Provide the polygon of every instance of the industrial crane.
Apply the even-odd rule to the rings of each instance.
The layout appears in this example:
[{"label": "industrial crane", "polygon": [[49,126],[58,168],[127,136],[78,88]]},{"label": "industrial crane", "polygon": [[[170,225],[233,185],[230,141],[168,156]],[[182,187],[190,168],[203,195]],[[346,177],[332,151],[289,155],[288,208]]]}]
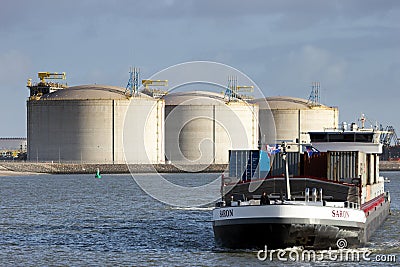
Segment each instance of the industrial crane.
[{"label": "industrial crane", "polygon": [[228,87],[226,88],[224,96],[228,98],[228,102],[232,100],[233,99],[251,99],[251,97],[250,96],[242,95],[239,94],[239,91],[252,92],[254,91],[254,86],[239,86],[237,81],[237,77],[235,77],[231,76],[233,77],[228,77]]},{"label": "industrial crane", "polygon": [[30,99],[32,100],[36,100],[40,99],[41,96],[45,94],[51,93],[60,89],[62,89],[67,88],[67,84],[64,84],[56,82],[47,82],[46,79],[50,79],[65,80],[66,78],[66,73],[64,72],[60,73],[54,72],[38,72],[38,78],[41,80],[37,83],[32,83],[32,79],[28,79],[27,86],[30,90]]},{"label": "industrial crane", "polygon": [[41,83],[46,83],[46,80],[44,79],[60,79],[65,80],[66,78],[66,73],[64,72],[60,73],[54,72],[55,73],[47,72],[38,72],[38,78],[39,78]]},{"label": "industrial crane", "polygon": [[141,81],[144,86],[144,88],[142,92],[156,98],[158,98],[162,97],[167,94],[167,91],[158,89],[150,88],[152,86],[168,86],[168,80],[152,80],[146,79]]},{"label": "industrial crane", "polygon": [[383,145],[383,150],[381,156],[380,156],[382,160],[388,160],[399,159],[400,143],[400,141],[393,126],[386,126],[386,128],[384,128],[381,124],[380,126],[381,135],[380,137],[380,141]]},{"label": "industrial crane", "polygon": [[236,88],[238,91],[241,90],[247,92],[253,92],[254,90],[254,86],[236,86]]},{"label": "industrial crane", "polygon": [[146,80],[142,80],[142,84],[144,85],[145,89],[149,89],[149,86],[168,86],[168,80],[152,80],[144,79]]},{"label": "industrial crane", "polygon": [[381,143],[385,146],[391,146],[392,142],[394,145],[395,146],[399,146],[400,144],[399,139],[393,126],[386,126],[386,128],[384,130],[381,124],[380,130],[384,133],[381,134]]},{"label": "industrial crane", "polygon": [[[144,87],[144,88],[141,92],[150,96],[157,98],[164,96],[167,92],[162,90],[151,88],[149,87],[156,86],[168,86],[168,80],[155,80],[145,79],[141,81]],[[125,90],[125,94],[128,98],[138,96],[139,94],[139,83],[140,69],[135,67],[131,67],[129,72],[130,76]]]}]

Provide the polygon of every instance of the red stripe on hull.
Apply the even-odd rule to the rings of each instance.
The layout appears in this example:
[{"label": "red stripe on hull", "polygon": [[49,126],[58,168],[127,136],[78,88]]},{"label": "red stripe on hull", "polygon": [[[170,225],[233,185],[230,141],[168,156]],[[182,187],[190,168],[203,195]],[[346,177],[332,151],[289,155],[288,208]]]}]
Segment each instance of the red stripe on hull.
[{"label": "red stripe on hull", "polygon": [[361,208],[366,214],[368,217],[368,212],[372,210],[376,207],[378,206],[385,201],[385,199],[384,194],[379,195],[381,196],[376,197],[373,199],[365,203],[361,206]]}]

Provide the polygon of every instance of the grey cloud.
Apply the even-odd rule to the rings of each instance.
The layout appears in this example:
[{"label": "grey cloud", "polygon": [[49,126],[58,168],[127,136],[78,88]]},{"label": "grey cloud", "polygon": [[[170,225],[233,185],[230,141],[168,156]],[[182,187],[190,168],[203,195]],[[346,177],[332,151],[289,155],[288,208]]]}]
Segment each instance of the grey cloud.
[{"label": "grey cloud", "polygon": [[0,12],[0,22],[3,30],[14,25],[22,25],[29,26],[29,23],[36,23],[44,26],[49,23],[65,23],[78,19],[101,17],[109,17],[115,20],[123,18],[157,20],[163,19],[188,18],[200,18],[218,20],[227,18],[232,19],[249,16],[272,16],[281,15],[280,27],[292,29],[313,25],[321,20],[342,19],[354,19],[359,17],[382,16],[393,10],[400,9],[400,2],[395,0],[379,1],[370,0],[346,1],[322,1],[318,0],[300,1],[296,0],[284,1],[265,1],[261,0],[243,1],[239,0],[201,1],[192,0],[178,1],[164,1],[152,0],[132,1],[128,0],[114,1],[107,1],[85,0],[73,3],[66,1],[60,1],[40,0],[36,1],[4,0]]},{"label": "grey cloud", "polygon": [[[387,0],[331,1],[312,0],[308,1],[242,1],[154,0],[132,1],[124,0],[106,1],[84,0],[75,2],[40,0],[35,1],[2,0],[0,10],[0,66],[5,76],[9,68],[13,69],[12,79],[3,76],[2,81],[7,80],[7,101],[17,106],[25,100],[14,92],[27,95],[25,80],[39,71],[67,71],[69,84],[82,84],[95,82],[126,86],[128,67],[133,64],[142,68],[144,78],[165,67],[190,60],[216,60],[230,65],[246,73],[270,95],[288,95],[307,97],[312,79],[319,80],[329,97],[327,104],[340,106],[343,116],[359,111],[372,95],[376,100],[378,92],[398,98],[400,70],[399,35],[400,1]],[[356,106],[352,101],[360,91],[368,92]],[[22,108],[14,113],[22,122],[26,112]],[[387,117],[383,111],[374,117]],[[350,99],[343,97],[346,92]]]}]

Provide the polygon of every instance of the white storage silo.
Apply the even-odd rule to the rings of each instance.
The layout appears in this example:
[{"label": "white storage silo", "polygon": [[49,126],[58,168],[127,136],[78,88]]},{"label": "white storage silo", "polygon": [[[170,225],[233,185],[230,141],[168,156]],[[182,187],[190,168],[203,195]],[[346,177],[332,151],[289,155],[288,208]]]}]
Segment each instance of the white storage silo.
[{"label": "white storage silo", "polygon": [[174,164],[224,164],[228,163],[228,151],[231,149],[257,149],[258,145],[258,106],[242,101],[238,101],[226,102],[222,94],[202,91],[186,92],[170,93],[164,97],[165,103],[165,150],[166,158]]},{"label": "white storage silo", "polygon": [[[162,100],[156,100],[145,95],[141,95],[130,99],[124,94],[125,88],[105,85],[83,85],[61,89],[43,96],[39,99],[30,99],[27,103],[28,141],[28,161],[42,161],[96,163],[125,163],[123,134],[126,114],[127,110],[136,115],[126,122],[128,127],[141,128],[141,132],[137,130],[131,138],[132,142],[144,143],[144,136],[156,136],[152,139],[160,140],[151,144],[153,153],[148,156],[153,164],[163,162],[163,130],[153,132],[150,126],[138,125],[144,121],[142,117],[152,117],[146,121],[154,123],[154,128],[163,127],[163,118],[156,114],[157,106],[161,107],[161,116],[164,105]],[[138,163],[142,162],[148,162],[145,151],[140,151],[143,156],[137,158]],[[148,129],[148,133],[142,134]],[[159,121],[155,120],[159,116]]]},{"label": "white storage silo", "polygon": [[305,99],[290,97],[269,97],[265,98],[257,99],[251,102],[259,105],[259,110],[260,128],[262,132],[265,126],[271,119],[271,113],[274,120],[276,129],[276,143],[279,143],[283,141],[292,142],[299,142],[302,144],[309,143],[310,139],[307,132],[312,131],[323,131],[326,129],[338,128],[338,120],[339,112],[337,107],[331,107],[320,104],[318,105],[311,105],[310,102]]}]

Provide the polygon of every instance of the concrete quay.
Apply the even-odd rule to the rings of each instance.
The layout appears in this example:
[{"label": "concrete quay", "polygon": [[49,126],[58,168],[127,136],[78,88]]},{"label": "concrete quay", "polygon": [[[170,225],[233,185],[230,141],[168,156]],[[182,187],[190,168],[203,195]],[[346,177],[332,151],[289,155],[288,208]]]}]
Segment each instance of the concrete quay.
[{"label": "concrete quay", "polygon": [[400,171],[400,162],[398,161],[380,161],[380,163],[379,167],[380,171]]},{"label": "concrete quay", "polygon": [[187,173],[196,172],[213,173],[224,172],[228,165],[226,164],[214,164],[201,166],[197,165],[189,166],[191,165],[185,165],[182,169],[170,164],[130,164],[129,167],[125,164],[87,164],[65,163],[54,163],[20,162],[0,162],[0,168],[9,172],[28,173],[64,174],[94,174],[98,168],[101,173],[112,174],[144,173]]},{"label": "concrete quay", "polygon": [[[28,174],[36,173],[59,174],[92,174],[96,172],[97,168],[99,169],[101,173],[114,174],[143,173],[191,173],[195,172],[212,173],[221,173],[227,170],[228,164],[214,164],[201,166],[197,165],[187,165],[182,168],[179,168],[171,164],[134,164],[130,165],[122,164],[88,164],[66,163],[54,163],[20,162],[15,161],[13,162],[5,161],[0,163],[0,170],[8,175],[13,174]],[[386,161],[380,161],[380,171],[400,171],[400,162]]]}]

